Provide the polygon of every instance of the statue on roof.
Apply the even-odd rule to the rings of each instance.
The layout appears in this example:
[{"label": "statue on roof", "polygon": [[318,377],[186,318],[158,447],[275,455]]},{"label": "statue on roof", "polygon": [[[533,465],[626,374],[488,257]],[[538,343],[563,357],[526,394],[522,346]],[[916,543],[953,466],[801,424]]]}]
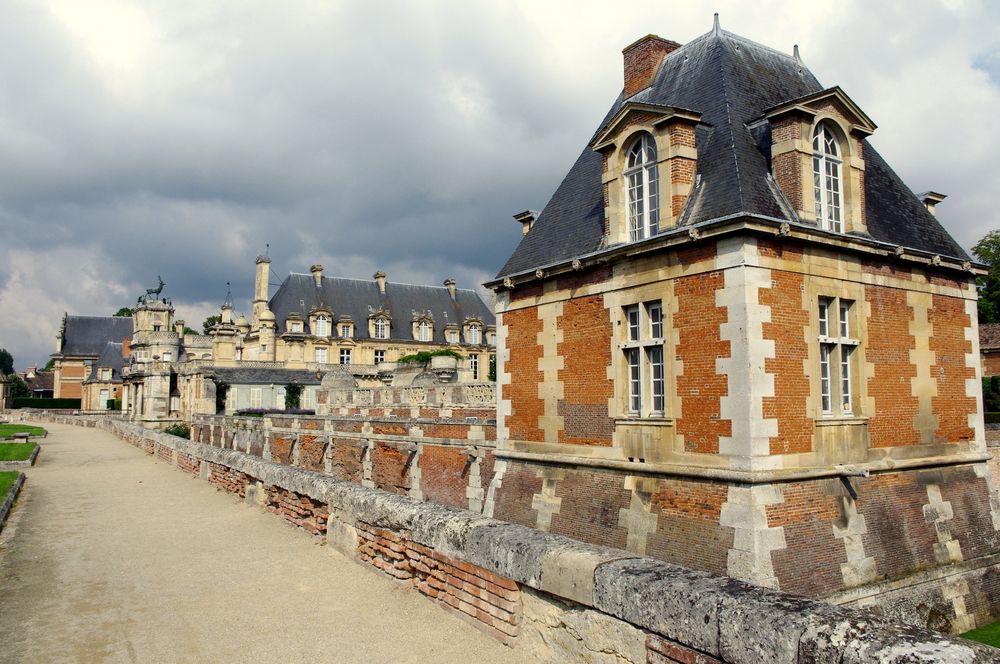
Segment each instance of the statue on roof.
[{"label": "statue on roof", "polygon": [[145,295],[140,296],[137,300],[137,304],[147,301],[151,297],[155,298],[161,294],[165,284],[162,280],[162,276],[157,276],[159,284],[157,288],[150,288],[146,289]]}]

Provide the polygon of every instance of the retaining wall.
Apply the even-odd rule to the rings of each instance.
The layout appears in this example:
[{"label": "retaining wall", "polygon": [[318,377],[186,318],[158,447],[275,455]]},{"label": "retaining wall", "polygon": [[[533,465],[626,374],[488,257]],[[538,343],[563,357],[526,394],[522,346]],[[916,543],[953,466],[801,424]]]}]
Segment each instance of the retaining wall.
[{"label": "retaining wall", "polygon": [[254,455],[157,433],[126,423],[99,418],[54,417],[56,421],[106,429],[134,445],[278,515],[316,535],[356,561],[414,586],[422,594],[507,643],[515,642],[538,659],[599,662],[780,663],[835,662],[839,664],[926,662],[1000,662],[995,649],[927,630],[900,625],[862,611],[846,609],[612,549],[592,545],[469,512],[355,484],[302,468],[276,463]]}]

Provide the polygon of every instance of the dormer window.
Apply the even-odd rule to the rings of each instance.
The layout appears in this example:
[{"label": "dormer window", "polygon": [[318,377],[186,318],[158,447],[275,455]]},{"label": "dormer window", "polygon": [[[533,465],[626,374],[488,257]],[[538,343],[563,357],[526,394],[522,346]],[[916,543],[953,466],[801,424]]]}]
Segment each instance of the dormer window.
[{"label": "dormer window", "polygon": [[329,334],[329,319],[325,316],[321,315],[316,317],[315,322],[315,336],[326,338]]},{"label": "dormer window", "polygon": [[425,320],[421,320],[418,324],[418,340],[426,342],[431,340],[431,325],[429,321]]},{"label": "dormer window", "polygon": [[383,318],[376,318],[374,326],[374,337],[377,339],[387,339],[388,335],[389,323]]},{"label": "dormer window", "polygon": [[653,138],[650,134],[643,132],[632,143],[626,152],[625,179],[628,223],[630,241],[637,241],[658,233],[659,211],[658,180],[656,150]]},{"label": "dormer window", "polygon": [[815,130],[813,138],[813,177],[815,205],[817,220],[822,228],[836,232],[843,232],[842,211],[842,160],[838,141],[832,129],[825,123],[820,123]]},{"label": "dormer window", "polygon": [[470,325],[468,329],[467,340],[470,345],[479,345],[481,342],[481,329],[478,325],[474,324]]}]

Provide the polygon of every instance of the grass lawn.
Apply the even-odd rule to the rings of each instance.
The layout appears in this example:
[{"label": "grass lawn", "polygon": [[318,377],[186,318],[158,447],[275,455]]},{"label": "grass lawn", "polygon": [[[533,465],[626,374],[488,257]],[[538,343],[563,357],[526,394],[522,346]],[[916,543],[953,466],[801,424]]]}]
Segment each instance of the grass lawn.
[{"label": "grass lawn", "polygon": [[5,438],[17,433],[28,433],[32,436],[41,436],[45,433],[44,429],[40,427],[21,424],[0,424],[0,438]]},{"label": "grass lawn", "polygon": [[0,444],[0,462],[11,461],[26,461],[38,444],[31,442],[25,443],[4,443]]},{"label": "grass lawn", "polygon": [[961,635],[964,638],[976,641],[995,647],[1000,648],[1000,622],[997,622],[972,630]]},{"label": "grass lawn", "polygon": [[0,471],[0,506],[5,499],[8,493],[19,475],[19,471]]}]

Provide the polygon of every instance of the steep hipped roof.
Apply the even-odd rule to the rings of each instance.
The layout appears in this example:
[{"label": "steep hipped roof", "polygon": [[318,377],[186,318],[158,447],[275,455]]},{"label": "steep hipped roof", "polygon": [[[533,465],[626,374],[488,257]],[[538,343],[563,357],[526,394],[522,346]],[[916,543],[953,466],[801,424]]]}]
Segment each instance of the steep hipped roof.
[{"label": "steep hipped roof", "polygon": [[[596,137],[627,101],[687,109],[701,114],[702,123],[697,132],[697,172],[700,178],[692,192],[679,222],[683,227],[737,215],[753,215],[793,222],[769,176],[770,141],[760,147],[748,126],[762,119],[766,110],[820,91],[824,88],[800,60],[720,29],[711,31],[665,56],[651,86],[626,99],[619,96],[598,128]],[[604,248],[602,172],[602,155],[587,145],[528,233],[498,274],[498,278],[588,254]],[[869,235],[877,240],[961,259],[969,257],[865,140],[865,209]]]},{"label": "steep hipped roof", "polygon": [[113,317],[71,316],[67,315],[64,319],[64,327],[60,352],[63,356],[72,356],[97,357],[101,355],[108,342],[120,342],[132,336],[133,330],[133,322],[131,317]]},{"label": "steep hipped roof", "polygon": [[418,286],[387,282],[384,294],[380,293],[377,283],[371,281],[329,277],[322,277],[322,286],[317,286],[312,276],[292,273],[288,276],[271,299],[268,307],[274,313],[279,334],[285,331],[285,321],[290,314],[297,313],[305,319],[305,332],[310,333],[308,317],[313,308],[324,307],[332,311],[334,322],[347,315],[354,323],[355,338],[369,338],[368,319],[375,311],[383,310],[391,316],[391,339],[412,340],[411,323],[415,316],[428,311],[434,322],[434,342],[445,343],[443,326],[452,324],[461,326],[466,319],[471,317],[480,318],[485,325],[495,325],[495,317],[475,291],[467,289],[456,289],[455,301],[446,287]]},{"label": "steep hipped roof", "polygon": [[123,356],[123,344],[119,342],[108,342],[98,359],[92,365],[90,374],[85,382],[98,381],[98,368],[112,368],[112,373],[111,382],[122,382],[121,370],[125,364],[125,359]]}]

